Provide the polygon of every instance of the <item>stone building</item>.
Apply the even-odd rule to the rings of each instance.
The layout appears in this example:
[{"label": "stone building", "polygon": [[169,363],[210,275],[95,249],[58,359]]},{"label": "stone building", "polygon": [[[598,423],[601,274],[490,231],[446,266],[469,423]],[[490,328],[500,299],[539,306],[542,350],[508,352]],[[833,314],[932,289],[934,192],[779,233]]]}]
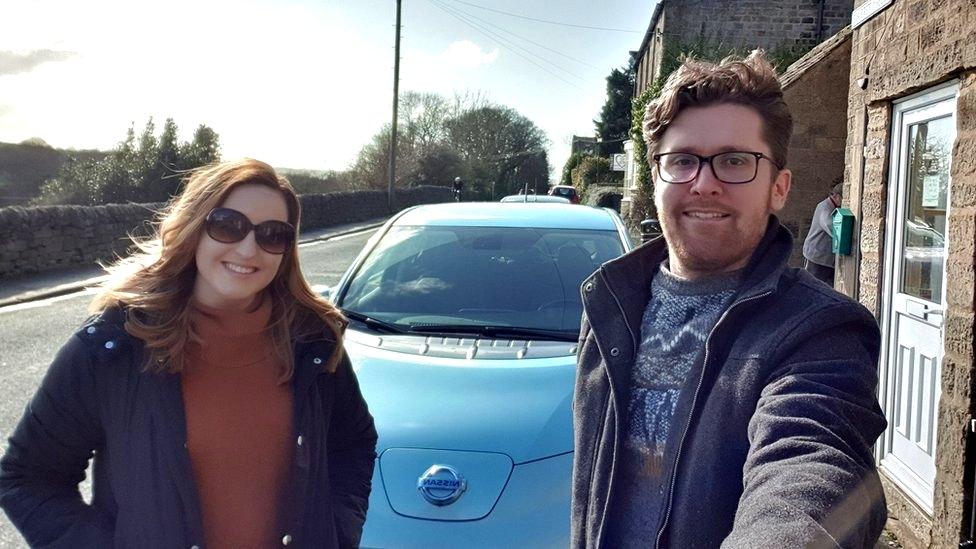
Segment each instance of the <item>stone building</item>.
[{"label": "stone building", "polygon": [[594,137],[580,136],[573,135],[571,143],[571,154],[581,153],[593,155],[598,153],[599,148],[597,138]]},{"label": "stone building", "polygon": [[810,226],[813,211],[818,203],[826,198],[832,186],[843,180],[847,134],[848,89],[845,84],[850,72],[851,32],[849,26],[845,28],[816,47],[786,70],[780,77],[785,101],[790,107],[793,116],[794,128],[787,165],[792,170],[792,184],[787,203],[778,216],[795,237],[790,264],[799,267],[803,265],[802,245]]},{"label": "stone building", "polygon": [[655,7],[648,29],[636,54],[638,61],[635,95],[639,94],[660,76],[664,49],[667,44],[675,54],[680,54],[683,46],[705,43],[728,48],[763,48],[768,50],[797,47],[808,49],[840,31],[849,23],[852,6],[851,0],[782,0],[775,2],[759,0],[659,0]]},{"label": "stone building", "polygon": [[974,470],[976,466],[976,440],[973,433],[974,339],[976,332],[976,160],[976,40],[970,31],[976,16],[976,0],[856,0],[853,14],[844,205],[856,214],[853,255],[838,257],[836,287],[869,307],[883,328],[883,347],[879,370],[879,398],[890,424],[876,448],[891,517],[889,525],[906,547],[972,547]]},{"label": "stone building", "polygon": [[[770,52],[808,50],[842,30],[850,21],[852,0],[782,0],[775,2],[756,0],[659,0],[655,6],[649,25],[638,50],[632,52],[636,61],[635,97],[639,95],[662,75],[662,69],[671,64],[683,53],[693,50],[729,51],[763,48]],[[626,214],[634,187],[632,176],[624,189],[622,212]],[[633,163],[644,160],[634,158],[630,148],[625,144],[624,149],[632,160],[626,173],[634,174]]]}]

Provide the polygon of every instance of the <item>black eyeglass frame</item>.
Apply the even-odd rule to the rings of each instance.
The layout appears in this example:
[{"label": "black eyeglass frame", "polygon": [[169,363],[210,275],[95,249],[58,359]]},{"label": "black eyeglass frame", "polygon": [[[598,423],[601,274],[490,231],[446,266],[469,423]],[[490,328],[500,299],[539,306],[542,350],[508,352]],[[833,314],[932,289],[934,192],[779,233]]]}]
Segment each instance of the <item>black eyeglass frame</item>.
[{"label": "black eyeglass frame", "polygon": [[[232,244],[244,240],[251,231],[255,231],[255,241],[262,250],[273,255],[281,255],[285,254],[297,237],[297,230],[292,224],[278,220],[269,220],[255,224],[242,212],[231,208],[221,207],[216,207],[209,212],[204,223],[205,230],[208,236],[215,241],[227,244]],[[215,236],[212,231],[213,226],[215,222],[214,217],[216,213],[229,212],[240,217],[246,224],[246,230],[241,237],[235,240],[223,240]],[[268,234],[260,231],[261,227],[279,227],[281,226],[287,227],[288,232],[288,238],[284,248],[281,252],[268,249],[263,235]]]},{"label": "black eyeglass frame", "polygon": [[[708,156],[704,156],[686,152],[678,152],[660,153],[651,155],[658,169],[658,174],[665,183],[672,184],[687,184],[697,179],[700,174],[703,164],[708,163],[714,177],[722,183],[734,185],[745,184],[749,183],[755,180],[758,175],[759,159],[765,159],[779,170],[783,169],[769,156],[761,152],[747,151],[725,151]],[[723,180],[716,172],[712,160],[716,157],[728,154],[746,154],[754,156],[756,160],[755,170],[753,175],[749,180],[732,182]],[[679,154],[694,157],[698,160],[698,167],[693,177],[683,181],[670,181],[664,177],[664,173],[660,166],[660,159],[665,156]]]}]

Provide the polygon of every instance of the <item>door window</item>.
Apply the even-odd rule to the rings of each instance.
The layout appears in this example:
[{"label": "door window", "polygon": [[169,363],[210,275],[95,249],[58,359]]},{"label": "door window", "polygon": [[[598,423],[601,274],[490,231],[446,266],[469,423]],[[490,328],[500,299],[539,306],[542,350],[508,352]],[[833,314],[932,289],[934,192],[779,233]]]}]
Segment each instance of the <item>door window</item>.
[{"label": "door window", "polygon": [[906,206],[904,210],[904,223],[901,292],[928,301],[937,302],[941,300],[944,271],[945,249],[944,243],[951,148],[953,133],[952,117],[944,117],[911,125],[908,129]]}]

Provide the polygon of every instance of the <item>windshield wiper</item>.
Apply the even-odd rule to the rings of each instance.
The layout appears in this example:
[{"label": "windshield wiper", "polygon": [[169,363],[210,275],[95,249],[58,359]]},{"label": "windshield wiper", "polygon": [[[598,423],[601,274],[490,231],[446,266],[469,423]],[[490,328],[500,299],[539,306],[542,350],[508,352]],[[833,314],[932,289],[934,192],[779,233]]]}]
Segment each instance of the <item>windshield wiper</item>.
[{"label": "windshield wiper", "polygon": [[368,327],[378,331],[384,331],[390,333],[404,333],[408,332],[404,328],[392,323],[377,319],[355,311],[342,309],[343,314],[350,319],[355,320],[364,324]]},{"label": "windshield wiper", "polygon": [[537,339],[567,341],[577,341],[578,333],[574,331],[564,330],[555,330],[510,326],[486,325],[440,324],[425,324],[423,325],[411,325],[408,331],[422,333],[437,333],[494,337],[494,338],[505,337],[519,339]]}]

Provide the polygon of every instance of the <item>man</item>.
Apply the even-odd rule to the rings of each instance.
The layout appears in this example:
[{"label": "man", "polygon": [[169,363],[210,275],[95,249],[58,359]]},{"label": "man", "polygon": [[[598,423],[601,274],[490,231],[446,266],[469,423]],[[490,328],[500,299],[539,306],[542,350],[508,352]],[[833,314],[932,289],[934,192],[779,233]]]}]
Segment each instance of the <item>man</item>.
[{"label": "man", "polygon": [[832,250],[832,215],[835,209],[840,207],[842,196],[842,183],[837,183],[832,188],[829,196],[818,204],[815,209],[808,234],[803,244],[803,255],[805,259],[805,269],[810,272],[813,276],[833,287],[835,255]]},{"label": "man", "polygon": [[864,307],[816,281],[805,271],[787,268],[793,236],[772,215],[786,204],[792,174],[785,168],[792,123],[775,72],[758,51],[743,61],[728,60],[717,65],[687,61],[668,80],[660,96],[648,106],[643,126],[655,180],[655,204],[664,235],[601,267],[583,283],[584,316],[580,338],[574,410],[575,440],[572,510],[573,547],[773,548],[796,547],[874,547],[887,515],[871,447],[886,425],[875,395],[879,334],[876,322]]},{"label": "man", "polygon": [[453,184],[453,195],[455,201],[460,201],[461,194],[463,189],[463,180],[459,177],[455,177]]}]

